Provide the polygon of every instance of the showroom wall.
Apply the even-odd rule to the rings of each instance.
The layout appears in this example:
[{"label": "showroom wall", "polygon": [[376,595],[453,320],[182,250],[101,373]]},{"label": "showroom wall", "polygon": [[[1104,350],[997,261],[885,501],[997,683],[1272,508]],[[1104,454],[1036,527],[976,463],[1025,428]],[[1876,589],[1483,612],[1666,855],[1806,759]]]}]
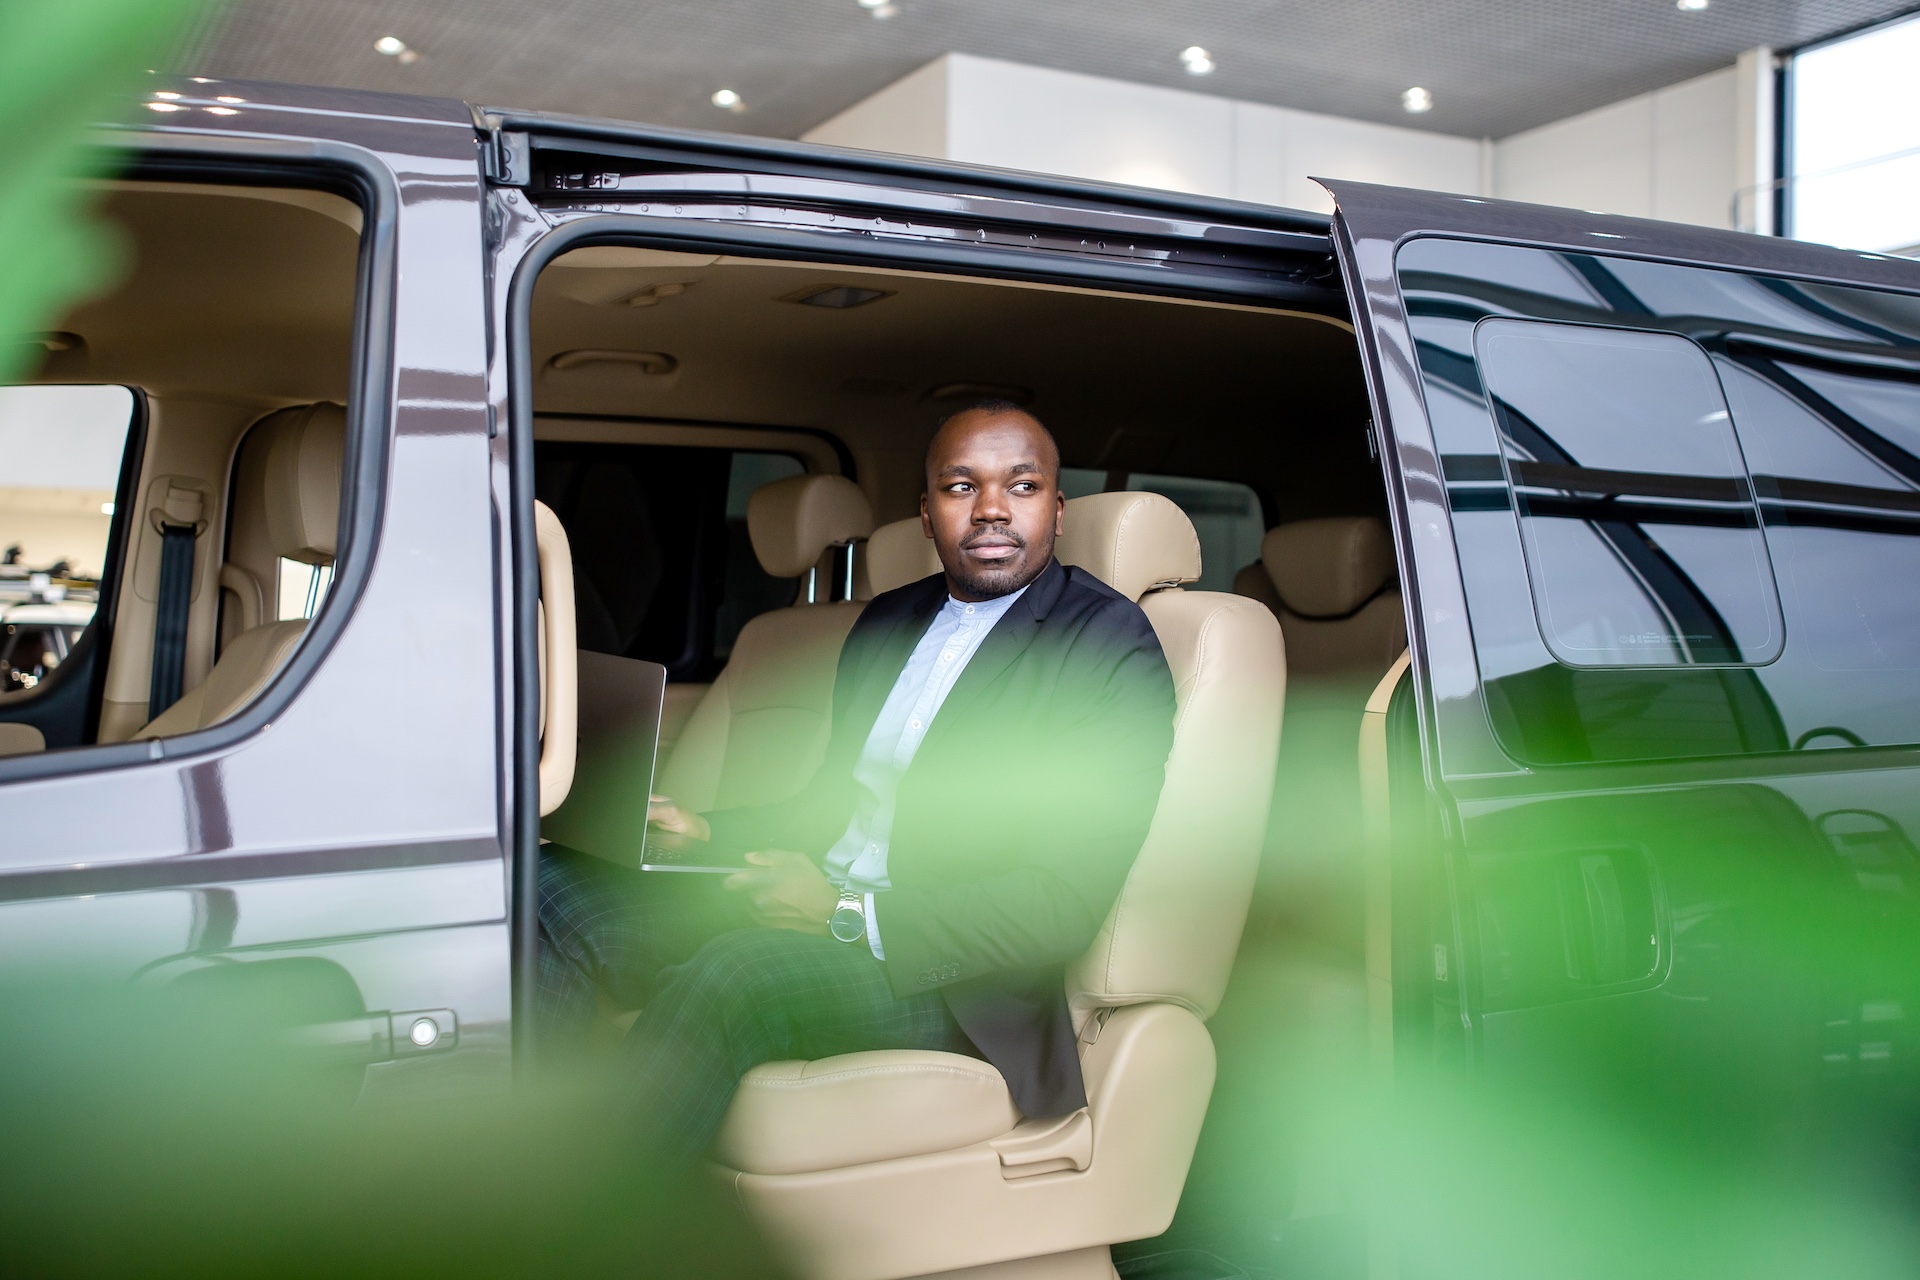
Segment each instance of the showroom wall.
[{"label": "showroom wall", "polygon": [[1488,181],[1489,147],[1480,141],[965,55],[949,54],[932,62],[805,134],[809,140],[1329,211],[1332,204],[1307,175],[1322,174],[1483,195]]},{"label": "showroom wall", "polygon": [[[1771,124],[1762,116],[1771,89],[1770,58],[1758,49],[1732,67],[1499,140],[1465,138],[957,54],[937,59],[808,132],[807,140],[1165,188],[1321,211],[1332,207],[1314,174],[1725,226],[1732,225],[1736,192],[1771,170]],[[1756,201],[1740,204],[1748,223]]]}]

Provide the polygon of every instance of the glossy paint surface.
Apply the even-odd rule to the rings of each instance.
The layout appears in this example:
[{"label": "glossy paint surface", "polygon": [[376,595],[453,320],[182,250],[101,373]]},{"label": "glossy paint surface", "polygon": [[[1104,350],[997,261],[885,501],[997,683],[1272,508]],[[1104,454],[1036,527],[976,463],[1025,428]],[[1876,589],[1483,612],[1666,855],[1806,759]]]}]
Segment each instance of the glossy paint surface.
[{"label": "glossy paint surface", "polygon": [[461,1023],[447,1050],[370,1070],[369,1088],[393,1076],[504,1081],[508,1021],[499,547],[487,398],[481,188],[472,118],[460,104],[182,80],[169,125],[123,137],[148,164],[253,165],[271,173],[346,172],[383,207],[368,211],[350,453],[348,533],[336,586],[302,651],[255,708],[219,730],[159,743],[77,750],[32,761],[38,774],[0,783],[9,833],[0,843],[0,964],[10,981],[77,977],[153,981],[195,967],[317,960],[348,981],[365,1013],[451,1007]]},{"label": "glossy paint surface", "polygon": [[[1395,914],[1395,945],[1433,948],[1432,982],[1395,992],[1403,1024],[1431,1030],[1399,1050],[1467,1063],[1479,1077],[1600,1107],[1619,1127],[1682,1134],[1781,1169],[1848,1165],[1869,1180],[1907,1157],[1920,1085],[1920,973],[1919,750],[1901,604],[1919,585],[1905,571],[1915,488],[1895,446],[1920,415],[1884,414],[1877,432],[1807,395],[1792,363],[1906,387],[1920,340],[1902,321],[1920,293],[1920,266],[1813,246],[1553,210],[1338,184],[1337,239],[1360,294],[1375,399],[1387,427],[1392,488],[1416,576],[1415,663],[1423,671],[1429,795],[1441,837],[1413,856],[1429,870],[1425,936]],[[1747,654],[1725,646],[1637,666],[1619,654],[1583,670],[1550,653],[1521,536],[1527,503],[1568,528],[1618,539],[1623,565],[1671,529],[1763,527],[1786,630]],[[1667,442],[1647,440],[1615,468],[1603,440],[1570,450],[1511,426],[1499,379],[1485,377],[1485,328],[1526,323],[1534,334],[1589,326],[1690,344],[1696,373],[1711,367],[1726,400],[1702,392],[1702,422],[1729,406],[1745,461],[1669,465]],[[1846,633],[1832,597],[1882,591],[1879,669],[1820,660]],[[1651,384],[1533,396],[1537,413],[1567,422],[1609,404],[1627,434]],[[1706,571],[1640,584],[1661,607],[1713,596]],[[1512,698],[1512,679],[1571,685],[1569,698]],[[1599,597],[1610,569],[1558,584]],[[1839,537],[1860,539],[1848,554],[1809,559]],[[1764,396],[1794,399],[1792,421]],[[1675,709],[1674,694],[1712,694]],[[1794,576],[1817,562],[1818,582]]]}]

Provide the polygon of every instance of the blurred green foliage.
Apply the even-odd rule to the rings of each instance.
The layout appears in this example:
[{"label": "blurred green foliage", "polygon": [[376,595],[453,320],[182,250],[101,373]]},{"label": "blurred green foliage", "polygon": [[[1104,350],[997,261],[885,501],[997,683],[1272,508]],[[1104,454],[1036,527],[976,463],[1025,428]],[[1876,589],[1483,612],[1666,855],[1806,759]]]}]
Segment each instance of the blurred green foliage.
[{"label": "blurred green foliage", "polygon": [[113,163],[108,153],[84,144],[95,126],[127,115],[136,89],[192,18],[208,6],[199,0],[0,0],[0,119],[7,121],[7,145],[0,163],[0,342],[0,383],[19,377],[41,352],[36,344],[20,341],[42,329],[74,300],[112,284],[125,263],[125,249],[110,227],[88,215],[88,190],[73,179],[102,175]]}]

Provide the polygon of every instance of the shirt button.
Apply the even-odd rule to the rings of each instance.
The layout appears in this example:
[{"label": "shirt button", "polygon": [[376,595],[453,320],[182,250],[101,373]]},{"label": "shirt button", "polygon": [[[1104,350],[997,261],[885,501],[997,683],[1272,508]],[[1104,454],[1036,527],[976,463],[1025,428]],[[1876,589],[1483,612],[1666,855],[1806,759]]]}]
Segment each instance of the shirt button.
[{"label": "shirt button", "polygon": [[964,612],[969,615],[974,614],[975,612],[975,606],[970,604],[965,606]]},{"label": "shirt button", "polygon": [[910,720],[910,728],[917,730],[921,728],[921,721],[917,719]]},{"label": "shirt button", "polygon": [[954,655],[950,652],[943,652],[941,656],[941,661],[951,661]]}]

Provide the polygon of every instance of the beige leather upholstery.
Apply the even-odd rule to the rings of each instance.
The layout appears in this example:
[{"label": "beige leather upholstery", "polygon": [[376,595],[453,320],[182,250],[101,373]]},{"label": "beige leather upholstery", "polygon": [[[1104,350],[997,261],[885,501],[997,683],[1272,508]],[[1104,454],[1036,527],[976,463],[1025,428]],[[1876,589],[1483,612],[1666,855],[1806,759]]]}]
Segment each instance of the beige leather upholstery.
[{"label": "beige leather upholstery", "polygon": [[1269,530],[1263,541],[1261,562],[1241,568],[1234,581],[1235,593],[1264,602],[1280,620],[1286,639],[1290,673],[1299,676],[1352,676],[1370,679],[1384,671],[1407,645],[1403,601],[1393,584],[1394,556],[1385,523],[1374,517],[1336,517],[1291,522]]},{"label": "beige leather upholstery", "polygon": [[1213,1014],[1225,989],[1258,868],[1278,747],[1286,680],[1286,657],[1280,630],[1259,604],[1221,593],[1176,591],[1152,594],[1140,601],[1163,645],[1175,676],[1179,715],[1160,805],[1131,874],[1093,947],[1068,972],[1069,993],[1076,1011],[1156,1000],[1175,1002],[1205,1018]]},{"label": "beige leather upholstery", "polygon": [[345,437],[345,416],[343,407],[325,402],[284,412],[271,424],[276,436],[271,445],[266,464],[267,517],[270,537],[279,556],[311,565],[330,565],[335,555]]},{"label": "beige leather upholstery", "polygon": [[136,740],[172,736],[208,727],[232,716],[259,694],[297,647],[306,630],[306,621],[298,619],[263,625],[242,633],[229,644],[206,679],[132,736]]},{"label": "beige leather upholstery", "polygon": [[37,753],[45,750],[45,739],[41,730],[32,725],[16,722],[0,722],[0,756],[6,756]]},{"label": "beige leather upholstery", "polygon": [[1129,598],[1137,600],[1151,590],[1196,581],[1201,574],[1201,553],[1197,534],[1184,512],[1167,497],[1149,492],[1116,492],[1091,495],[1068,501],[1062,521],[1062,533],[1056,544],[1056,557],[1064,564],[1081,566]]},{"label": "beige leather upholstery", "polygon": [[[1199,576],[1199,543],[1183,513],[1160,494],[1100,494],[1068,502],[1057,555],[1138,596],[1168,655],[1178,702],[1174,747],[1154,824],[1096,944],[1068,973],[1089,1097],[1088,1110],[1063,1118],[1024,1120],[996,1137],[985,1132],[1001,1115],[937,1072],[952,1068],[952,1055],[904,1051],[886,1055],[890,1075],[876,1083],[837,1074],[866,1055],[765,1066],[747,1076],[714,1155],[729,1168],[742,1200],[799,1276],[821,1280],[881,1280],[1001,1264],[1023,1277],[1102,1275],[1108,1244],[1160,1233],[1172,1218],[1211,1091],[1215,1056],[1202,1020],[1218,1004],[1245,915],[1265,824],[1284,696],[1285,660],[1280,631],[1270,611],[1241,597],[1154,587]],[[837,1080],[832,1089],[809,1087],[812,1077]]]},{"label": "beige leather upholstery", "polygon": [[926,536],[920,518],[913,517],[883,525],[873,531],[865,547],[865,580],[857,594],[868,599],[942,571],[942,566],[932,540]]},{"label": "beige leather upholstery", "polygon": [[815,566],[826,549],[869,536],[874,522],[867,498],[854,482],[838,475],[802,475],[763,485],[748,497],[747,527],[757,560],[771,577],[796,578]]},{"label": "beige leather upholstery", "polygon": [[701,699],[658,774],[656,789],[697,812],[774,801],[795,793],[811,776],[823,758],[829,726],[833,685],[841,645],[864,605],[858,601],[795,606],[758,615],[742,627],[727,665]]},{"label": "beige leather upholstery", "polygon": [[984,1061],[956,1054],[882,1051],[849,1054],[813,1062],[788,1061],[763,1064],[744,1077],[714,1149],[715,1159],[732,1168],[760,1174],[801,1173],[948,1150],[1005,1135],[1021,1121],[998,1072]]},{"label": "beige leather upholstery", "polygon": [[[864,605],[857,601],[797,605],[758,615],[742,627],[726,666],[701,699],[657,774],[656,790],[697,811],[768,802],[793,794],[810,778],[824,754],[830,721],[832,689],[841,645]],[[769,576],[794,577],[814,567],[828,547],[866,536],[873,526],[865,494],[842,476],[806,475],[764,485],[749,496],[748,525],[756,556]]]},{"label": "beige leather upholstery", "polygon": [[[345,428],[344,409],[324,403],[286,410],[262,420],[253,430],[269,433],[265,484],[269,531],[276,555],[316,565],[331,565],[336,541]],[[133,735],[134,740],[163,737],[204,729],[237,713],[264,689],[302,640],[307,626],[305,619],[263,624],[243,632],[228,644],[206,679]]]}]

